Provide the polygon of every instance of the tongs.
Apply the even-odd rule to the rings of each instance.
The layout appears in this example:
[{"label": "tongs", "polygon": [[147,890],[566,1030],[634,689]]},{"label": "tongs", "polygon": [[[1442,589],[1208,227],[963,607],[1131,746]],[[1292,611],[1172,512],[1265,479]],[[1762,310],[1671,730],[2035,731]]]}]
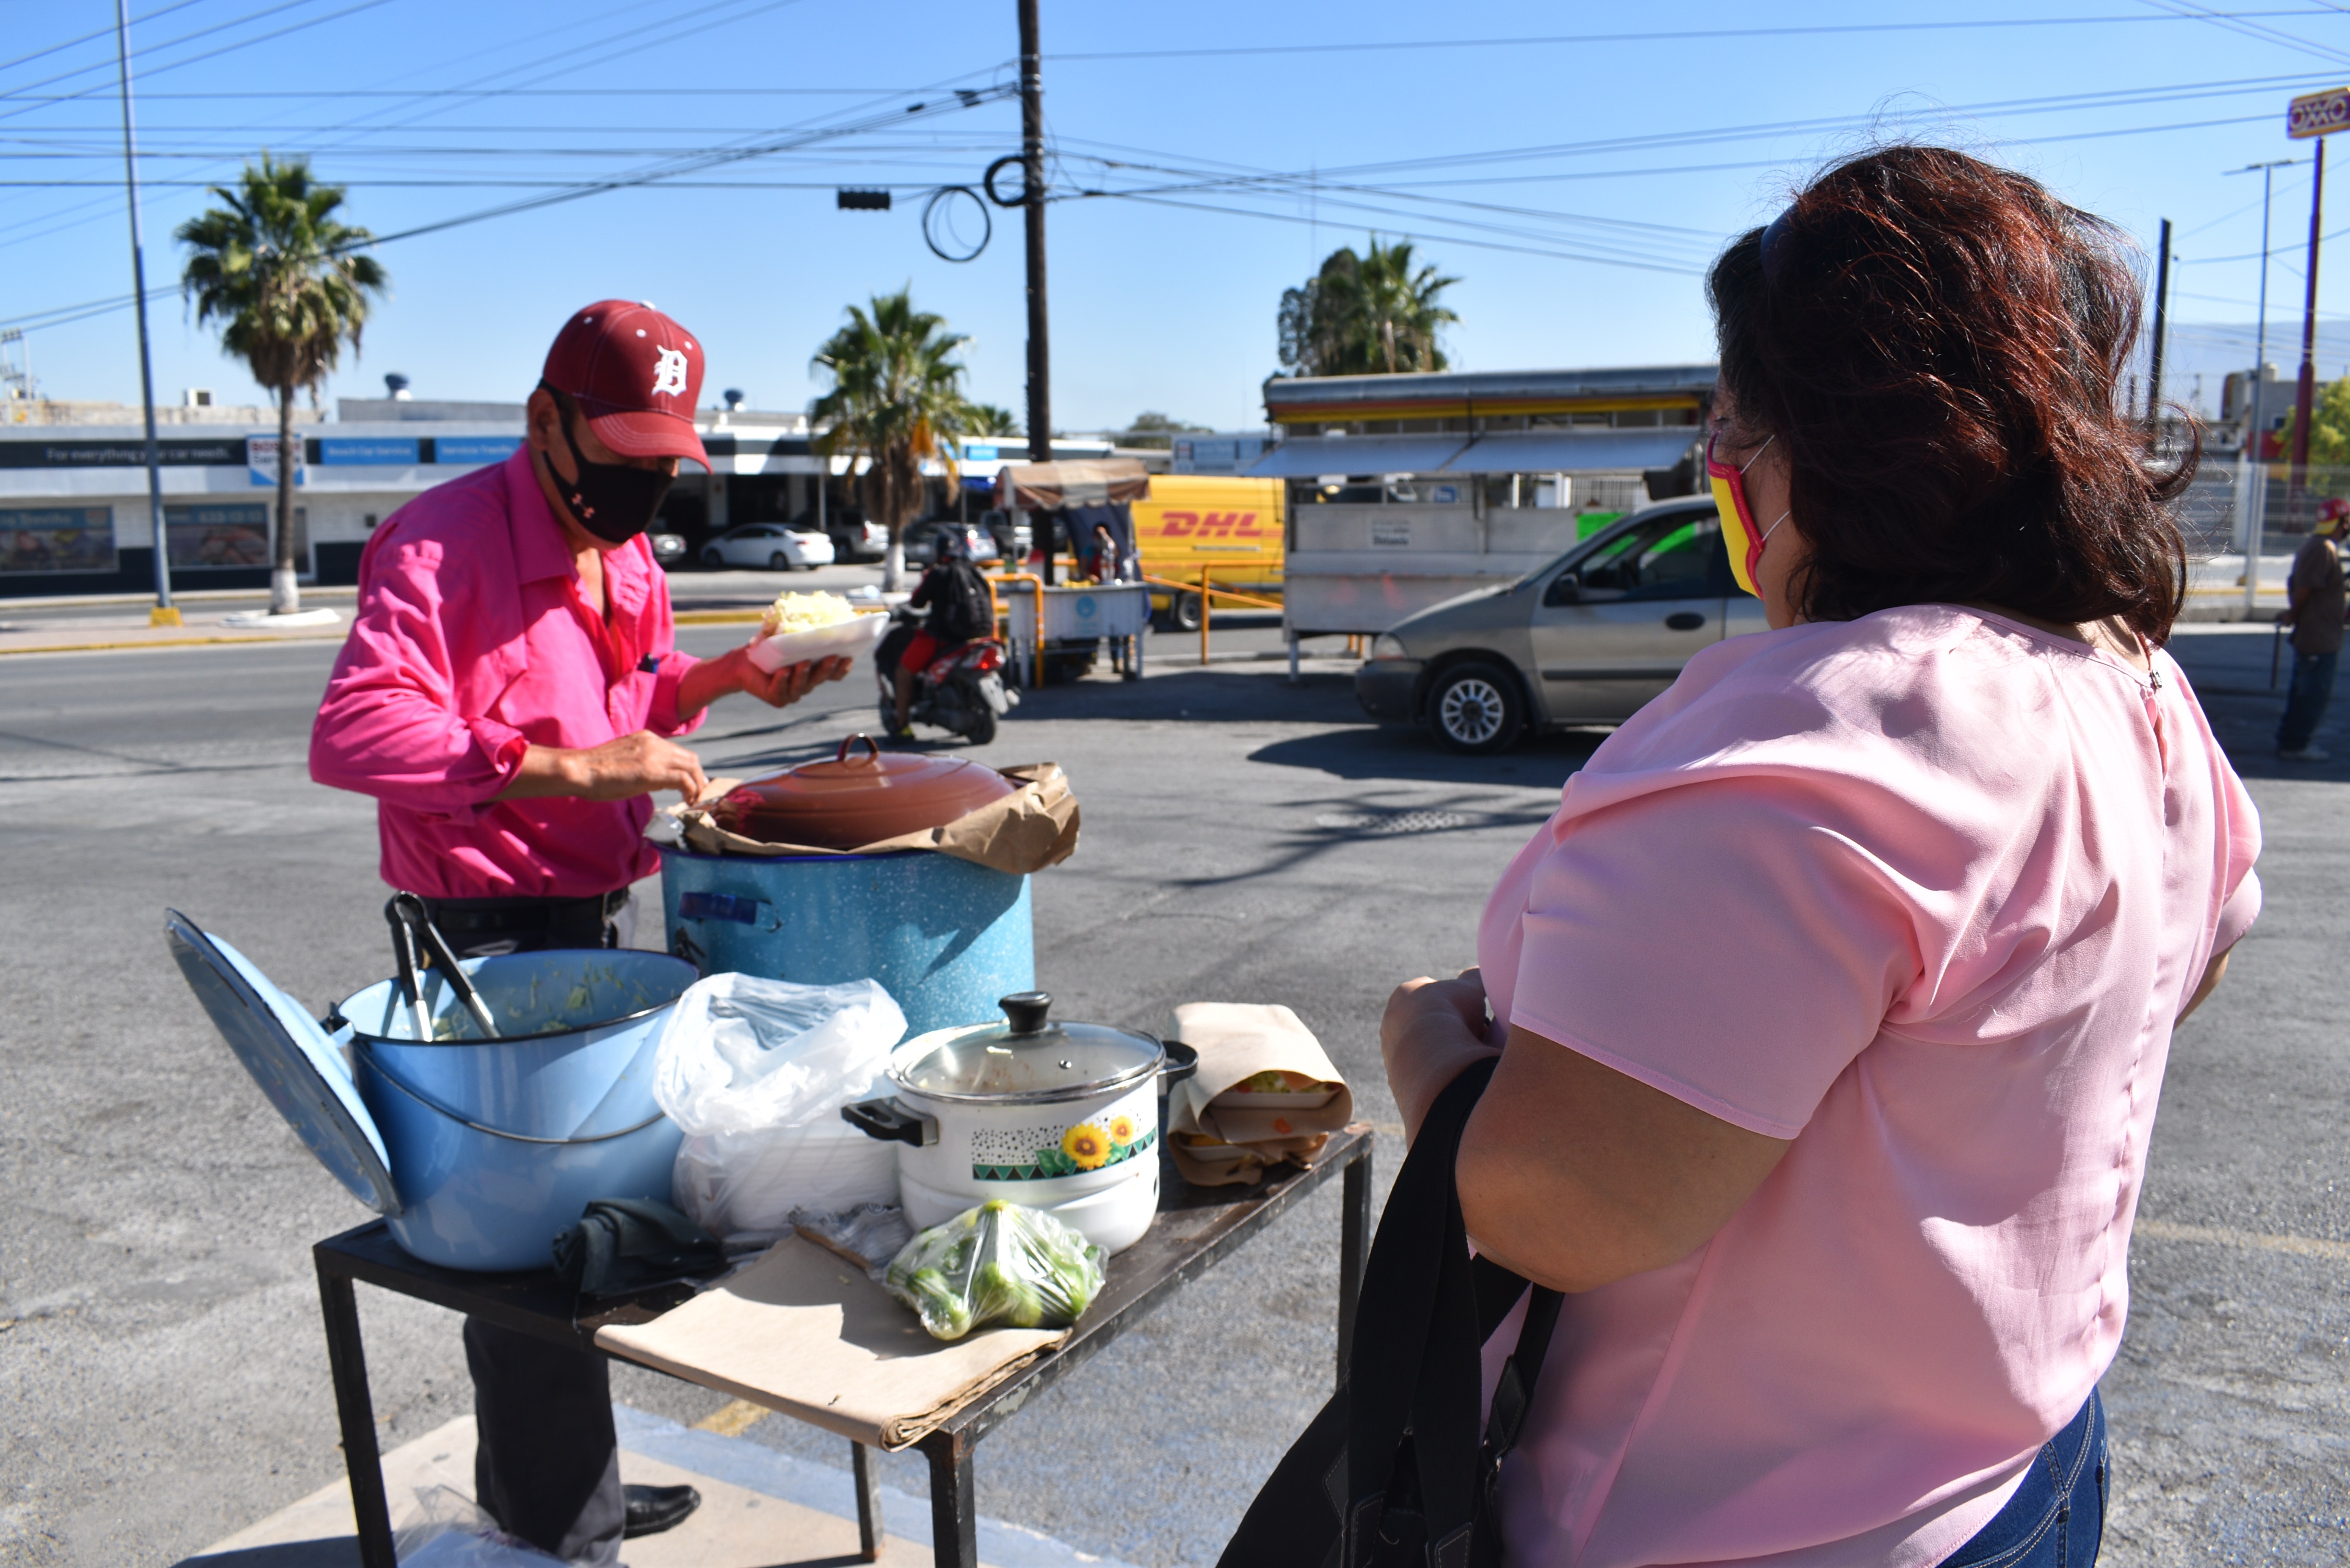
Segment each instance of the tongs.
[{"label": "tongs", "polygon": [[391,928],[400,986],[411,1009],[418,1041],[428,1042],[432,1038],[430,1016],[423,1002],[421,971],[427,959],[439,969],[489,1039],[500,1038],[493,1014],[417,895],[406,891],[396,893],[385,906],[386,919]]}]

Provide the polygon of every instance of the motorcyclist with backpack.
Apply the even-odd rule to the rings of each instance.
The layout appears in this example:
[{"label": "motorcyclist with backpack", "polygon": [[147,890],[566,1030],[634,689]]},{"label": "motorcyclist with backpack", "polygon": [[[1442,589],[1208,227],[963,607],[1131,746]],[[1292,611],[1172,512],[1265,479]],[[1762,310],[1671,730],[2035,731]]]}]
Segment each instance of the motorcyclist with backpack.
[{"label": "motorcyclist with backpack", "polygon": [[943,532],[939,537],[936,558],[909,597],[909,608],[929,609],[926,623],[915,632],[899,654],[893,675],[894,715],[892,739],[911,737],[910,713],[915,680],[940,656],[953,653],[970,642],[994,635],[994,618],[987,582],[967,556],[964,540],[955,532]]}]

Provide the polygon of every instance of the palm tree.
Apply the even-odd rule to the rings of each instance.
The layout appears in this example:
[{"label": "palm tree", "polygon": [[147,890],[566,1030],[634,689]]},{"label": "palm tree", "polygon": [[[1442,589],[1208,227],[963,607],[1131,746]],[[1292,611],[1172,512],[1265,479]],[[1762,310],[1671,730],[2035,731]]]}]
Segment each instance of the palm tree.
[{"label": "palm tree", "polygon": [[299,609],[294,547],[293,404],[298,390],[317,389],[338,362],[344,340],[358,350],[371,292],[380,296],[388,289],[388,276],[378,262],[356,251],[373,241],[369,231],[343,223],[334,216],[345,198],[344,187],[314,183],[306,160],[275,161],[265,151],[258,165],[246,164],[236,190],[212,188],[219,203],[180,226],[174,237],[192,249],[182,277],[183,297],[195,303],[197,322],[219,321],[223,350],[244,358],[255,380],[276,397],[279,431],[276,545],[270,613],[287,614]]},{"label": "palm tree", "polygon": [[1437,329],[1460,322],[1457,313],[1437,302],[1439,294],[1461,280],[1439,275],[1433,265],[1413,269],[1413,246],[1408,241],[1383,247],[1375,235],[1357,274],[1353,315],[1357,348],[1373,361],[1369,369],[1387,373],[1446,369],[1449,364],[1438,343]]},{"label": "palm tree", "polygon": [[1017,436],[1023,433],[1020,418],[1008,409],[983,402],[972,403],[973,429],[968,433],[983,436],[1003,437]]},{"label": "palm tree", "polygon": [[1367,257],[1346,246],[1332,254],[1303,287],[1284,291],[1279,311],[1280,359],[1284,369],[1303,377],[1441,370],[1450,367],[1437,337],[1440,327],[1459,323],[1457,314],[1439,302],[1440,294],[1461,280],[1438,275],[1434,265],[1413,268],[1413,248],[1408,241],[1383,246],[1373,234]]},{"label": "palm tree", "polygon": [[811,364],[830,375],[834,389],[811,404],[811,421],[830,425],[814,444],[827,457],[843,452],[866,463],[858,481],[858,497],[868,515],[882,524],[888,537],[884,589],[896,591],[903,576],[903,528],[920,515],[927,499],[920,464],[933,457],[944,464],[951,481],[959,482],[956,444],[980,426],[979,413],[962,393],[962,366],[951,357],[968,338],[944,330],[943,317],[914,309],[909,289],[871,298],[868,309],[847,306],[848,321],[815,355]]}]

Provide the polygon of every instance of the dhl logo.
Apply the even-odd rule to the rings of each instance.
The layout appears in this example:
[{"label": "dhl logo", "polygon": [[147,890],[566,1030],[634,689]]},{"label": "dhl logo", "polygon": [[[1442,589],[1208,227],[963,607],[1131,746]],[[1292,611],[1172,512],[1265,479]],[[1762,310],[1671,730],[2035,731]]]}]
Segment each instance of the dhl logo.
[{"label": "dhl logo", "polygon": [[1258,525],[1259,514],[1255,512],[1227,513],[1168,510],[1161,514],[1161,535],[1168,537],[1193,536],[1202,538],[1261,538],[1266,536],[1266,531]]}]

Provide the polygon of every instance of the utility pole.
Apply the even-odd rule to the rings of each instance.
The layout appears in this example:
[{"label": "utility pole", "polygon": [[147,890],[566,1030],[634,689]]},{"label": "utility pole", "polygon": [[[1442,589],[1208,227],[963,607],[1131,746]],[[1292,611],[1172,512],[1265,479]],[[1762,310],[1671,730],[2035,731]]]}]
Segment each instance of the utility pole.
[{"label": "utility pole", "polygon": [[2274,169],[2297,165],[2299,160],[2281,160],[2246,166],[2230,173],[2262,171],[2263,179],[2262,262],[2258,295],[2255,361],[2251,372],[2246,436],[2240,455],[2237,507],[2244,552],[2243,602],[2248,615],[2256,603],[2259,555],[2263,533],[2267,479],[2263,400],[2265,357],[2265,309],[2271,249],[2271,201]]},{"label": "utility pole", "polygon": [[2160,223],[2158,270],[2148,376],[2147,421],[2149,451],[2158,445],[2162,369],[2165,346],[2168,275],[2171,259],[2172,222],[2165,217]]},{"label": "utility pole", "polygon": [[[1022,151],[1027,324],[1027,421],[1031,462],[1052,462],[1049,337],[1046,286],[1045,190],[1038,0],[1018,0],[1023,143]],[[1043,546],[1043,581],[1049,586],[1055,579],[1055,547],[1048,516]]]},{"label": "utility pole", "polygon": [[135,161],[135,142],[127,31],[127,0],[117,0],[119,78],[122,115],[127,195],[129,209],[145,438],[145,459],[150,500],[156,604],[151,610],[151,626],[180,626],[182,617],[172,602],[166,524],[160,479],[160,461],[143,267],[143,235]]}]

